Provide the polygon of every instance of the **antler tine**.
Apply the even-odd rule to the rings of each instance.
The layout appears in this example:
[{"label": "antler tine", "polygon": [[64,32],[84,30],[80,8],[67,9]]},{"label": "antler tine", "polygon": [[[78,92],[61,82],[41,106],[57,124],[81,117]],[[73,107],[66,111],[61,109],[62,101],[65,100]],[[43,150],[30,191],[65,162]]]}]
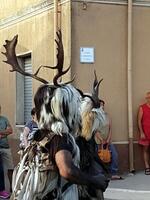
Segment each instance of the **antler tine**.
[{"label": "antler tine", "polygon": [[96,71],[94,70],[95,79],[93,85],[92,98],[93,98],[95,103],[94,102],[95,106],[95,107],[99,107],[99,99],[98,95],[99,91],[99,86],[103,79],[102,78],[99,82],[97,79]]},{"label": "antler tine", "polygon": [[55,34],[57,34],[58,40],[59,41],[55,40],[55,41],[57,44],[57,51],[58,49],[57,58],[57,63],[58,71],[61,72],[62,72],[64,61],[64,50],[62,42],[62,34],[60,30]]},{"label": "antler tine", "polygon": [[39,72],[41,68],[56,69],[56,67],[48,66],[41,65],[34,74],[36,77]]},{"label": "antler tine", "polygon": [[95,78],[93,85],[93,90],[95,87],[98,83],[96,72],[96,70],[94,70],[94,74]]},{"label": "antler tine", "polygon": [[95,92],[98,97],[98,92],[100,83],[103,81],[103,77],[97,84],[96,86],[95,84]]},{"label": "antler tine", "polygon": [[4,54],[6,56],[7,60],[5,61],[4,62],[11,65],[12,66],[12,70],[9,71],[16,71],[21,72],[22,69],[21,69],[19,65],[16,57],[15,48],[17,44],[18,35],[16,35],[11,41],[7,40],[5,40],[6,44],[3,45],[6,50],[5,54],[3,51],[2,54]]},{"label": "antler tine", "polygon": [[95,93],[98,97],[98,92],[99,86],[103,79],[102,79],[99,81],[98,81],[96,73],[96,70],[94,70],[94,75],[95,77],[93,85],[93,95],[95,95]]},{"label": "antler tine", "polygon": [[[60,86],[58,82],[59,77],[60,77],[68,72],[71,66],[70,66],[65,70],[63,72],[64,58],[64,50],[62,40],[62,34],[60,30],[55,34],[57,34],[58,40],[55,40],[55,41],[57,44],[57,51],[58,49],[57,58],[57,64],[55,68],[57,68],[58,72],[53,79],[53,81],[54,85],[59,86]],[[63,84],[66,84],[71,83],[74,79],[74,78],[70,81]]]},{"label": "antler tine", "polygon": [[[46,84],[49,82],[45,80],[44,79],[37,76],[35,75],[37,74],[32,74],[25,72],[19,64],[17,60],[15,49],[17,44],[18,39],[18,35],[15,35],[13,39],[9,41],[10,40],[5,40],[6,44],[3,45],[6,50],[6,52],[2,52],[2,54],[6,56],[7,60],[6,61],[2,61],[12,66],[11,72],[15,71],[18,72],[23,75],[32,77],[33,78],[45,84]],[[38,71],[41,69],[36,70]]]}]

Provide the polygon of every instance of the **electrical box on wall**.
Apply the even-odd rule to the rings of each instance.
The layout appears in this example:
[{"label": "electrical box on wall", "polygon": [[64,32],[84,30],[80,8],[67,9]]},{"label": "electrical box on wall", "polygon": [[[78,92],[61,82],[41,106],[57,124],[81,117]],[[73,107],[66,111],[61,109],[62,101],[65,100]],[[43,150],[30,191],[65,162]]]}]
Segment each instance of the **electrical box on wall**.
[{"label": "electrical box on wall", "polygon": [[94,47],[80,47],[80,63],[94,63]]}]

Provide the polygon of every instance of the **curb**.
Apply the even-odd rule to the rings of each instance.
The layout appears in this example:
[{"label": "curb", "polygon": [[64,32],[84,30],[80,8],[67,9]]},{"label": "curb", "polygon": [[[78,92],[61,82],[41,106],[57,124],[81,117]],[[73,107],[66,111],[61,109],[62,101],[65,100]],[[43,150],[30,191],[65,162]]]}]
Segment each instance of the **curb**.
[{"label": "curb", "polygon": [[127,189],[113,188],[108,188],[104,194],[105,200],[150,200],[150,191],[136,190]]}]

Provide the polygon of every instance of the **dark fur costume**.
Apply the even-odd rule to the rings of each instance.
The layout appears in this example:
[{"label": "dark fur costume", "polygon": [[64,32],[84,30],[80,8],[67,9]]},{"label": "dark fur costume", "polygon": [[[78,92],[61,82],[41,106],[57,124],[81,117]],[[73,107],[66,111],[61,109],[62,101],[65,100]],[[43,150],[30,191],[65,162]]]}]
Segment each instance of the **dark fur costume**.
[{"label": "dark fur costume", "polygon": [[[96,144],[94,140],[94,138],[92,138],[88,141],[85,140],[82,136],[78,136],[76,140],[77,145],[79,146],[80,152],[80,166],[81,170],[92,175],[97,175],[98,173],[102,173],[106,176],[109,177],[109,173],[108,166],[103,163],[98,156],[96,149]],[[79,200],[90,200],[97,197],[95,188],[94,188],[91,186],[79,186]],[[98,169],[97,170],[97,165],[100,168]],[[99,170],[101,171],[98,171]]]},{"label": "dark fur costume", "polygon": [[[79,137],[76,140],[80,150],[80,168],[85,172],[90,175],[94,176],[102,174],[108,177],[109,173],[107,168],[98,156],[98,154],[96,144],[94,137],[95,133],[100,130],[99,129],[102,124],[102,120],[103,120],[102,114],[99,109],[100,107],[100,101],[98,97],[98,91],[100,82],[101,84],[102,78],[99,82],[97,79],[96,72],[94,72],[95,76],[95,79],[93,85],[93,89],[92,94],[85,94],[84,98],[83,98],[81,106],[82,126],[82,130]],[[99,200],[103,200],[103,194],[102,190],[94,188],[90,185],[91,186],[79,186],[79,199],[82,200],[91,200],[95,199]]]}]

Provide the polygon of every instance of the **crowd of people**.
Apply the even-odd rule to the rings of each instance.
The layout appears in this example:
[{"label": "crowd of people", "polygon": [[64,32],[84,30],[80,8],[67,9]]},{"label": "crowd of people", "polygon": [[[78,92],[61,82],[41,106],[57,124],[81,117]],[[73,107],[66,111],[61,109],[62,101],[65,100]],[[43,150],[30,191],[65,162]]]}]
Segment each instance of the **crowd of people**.
[{"label": "crowd of people", "polygon": [[[62,128],[59,123],[56,132],[58,137],[55,142],[57,143],[57,151],[54,147],[54,144],[52,145],[55,156],[53,154],[53,158],[59,170],[60,175],[70,181],[80,185],[84,185],[93,184],[97,188],[95,193],[90,189],[90,190],[86,188],[88,192],[92,191],[92,194],[85,194],[84,186],[78,187],[79,193],[82,197],[82,194],[87,200],[88,198],[86,197],[99,195],[99,199],[103,199],[103,192],[106,188],[108,183],[108,176],[112,180],[118,180],[123,178],[118,175],[118,154],[112,142],[112,135],[111,122],[110,118],[104,108],[105,104],[103,100],[99,99],[99,107],[95,109],[92,104],[91,97],[88,96],[81,101],[81,111],[82,129],[79,122],[78,127],[78,134],[81,130],[81,134],[79,134],[75,137],[76,143],[72,137],[70,137],[71,141],[67,142],[67,135],[63,134],[61,138],[60,136],[61,132],[59,132]],[[4,198],[8,198],[10,195],[10,191],[5,190],[5,183],[4,168],[8,175],[11,189],[12,177],[12,172],[14,168],[12,158],[11,151],[8,142],[7,136],[12,134],[12,128],[7,118],[1,114],[1,105],[0,108],[0,181],[0,197]],[[143,154],[145,166],[145,174],[150,176],[149,156],[150,134],[149,135],[150,125],[150,91],[146,95],[146,103],[139,107],[138,118],[138,125],[140,134],[139,143],[143,148]],[[21,137],[20,149],[25,152],[30,146],[37,136],[35,138],[34,134],[38,131],[38,138],[41,133],[39,135],[38,122],[42,128],[46,126],[45,121],[41,122],[41,116],[36,113],[36,108],[31,109],[31,115],[32,119],[25,124],[24,130]],[[89,168],[96,152],[97,156],[99,149],[106,148],[106,145],[110,151],[111,155],[111,161],[107,165],[100,159],[98,167],[98,172],[93,175],[90,170],[96,171],[93,167]],[[79,166],[82,171],[80,171],[74,163],[74,167],[72,170],[72,174],[68,175],[66,170],[71,167],[73,154],[78,154],[76,144],[77,144],[80,150],[81,158]],[[84,139],[84,143],[88,150],[87,154],[90,159],[85,161],[85,157],[82,153],[84,152],[86,155],[86,148],[82,149],[82,142],[81,138]],[[36,106],[40,99],[38,99],[35,102]],[[46,121],[47,116],[42,116]],[[53,198],[51,193],[48,197]],[[94,123],[98,123],[95,128]],[[91,151],[90,145],[94,150]],[[66,132],[65,127],[63,127],[65,133]],[[99,119],[99,123],[95,121]],[[89,116],[87,118],[87,112]],[[72,146],[73,143],[76,146]],[[96,191],[102,191],[99,193]],[[84,199],[83,197],[78,199]],[[90,101],[90,106],[88,105]]]},{"label": "crowd of people", "polygon": [[[118,175],[118,154],[112,142],[112,135],[111,122],[110,118],[104,108],[105,104],[103,100],[99,99],[99,107],[94,110],[92,105],[89,109],[90,117],[87,122],[88,127],[87,131],[91,133],[86,134],[85,135],[86,131],[76,138],[76,142],[80,148],[81,152],[86,152],[86,150],[82,148],[80,136],[85,139],[88,149],[88,150],[93,141],[95,144],[89,161],[90,163],[96,152],[98,156],[99,149],[108,147],[111,153],[111,160],[108,165],[107,175],[110,175],[111,180],[118,180],[123,178]],[[12,172],[14,168],[13,163],[11,151],[8,142],[8,135],[12,134],[12,128],[7,118],[2,115],[0,105],[0,181],[0,197],[4,199],[10,197],[12,178]],[[139,107],[138,117],[139,139],[139,143],[143,149],[143,155],[145,167],[145,174],[150,175],[149,149],[150,143],[150,91],[146,95],[146,103],[145,103]],[[60,145],[55,153],[57,156],[54,158],[60,171],[62,176],[71,179],[66,175],[62,166],[68,165],[68,164],[72,159],[73,149],[72,144],[73,141],[68,144],[66,141],[66,134],[60,139],[64,139],[60,143]],[[31,115],[32,119],[26,123],[21,138],[20,149],[24,151],[29,147],[34,139],[34,135],[38,129],[38,122],[36,114],[36,110],[34,107],[31,111]],[[103,192],[108,185],[103,183],[108,179],[105,179],[106,176],[98,176],[101,181],[98,181],[96,177],[92,179],[89,175],[85,178],[85,173],[83,176],[82,172],[77,170],[77,167],[76,170],[73,170],[74,176],[71,180],[82,185],[92,182],[96,187],[95,183],[100,185],[96,185],[101,188],[99,189]],[[99,121],[101,125],[99,124],[97,128],[92,130],[89,125],[91,120],[93,127],[93,117],[90,112],[97,113],[100,117]],[[5,178],[4,174],[7,172],[10,183],[10,191],[5,190]],[[99,174],[105,174],[105,166],[103,169],[103,164],[105,165],[107,163],[100,162],[101,167],[98,166],[100,171]],[[86,162],[82,160],[83,155],[81,154],[80,167],[83,171],[87,173],[87,168],[85,171],[83,162],[81,161]],[[84,117],[85,108],[81,112],[83,122],[82,127],[84,130],[85,115]],[[82,107],[88,108],[88,103],[84,100]],[[81,174],[82,180],[75,180],[77,175],[78,179]],[[83,193],[84,189],[79,187],[80,193]],[[66,156],[71,159],[66,160]],[[88,164],[85,168],[88,166],[88,174],[89,172],[89,168]],[[99,195],[102,197],[99,199],[103,199],[103,195]],[[91,101],[89,97],[85,97],[87,98]],[[43,123],[42,128],[45,126]],[[59,134],[59,128],[58,131],[58,136]],[[63,162],[60,160],[64,159]],[[86,196],[85,199],[88,197],[84,194]],[[63,149],[63,153],[61,152]]]},{"label": "crowd of people", "polygon": [[[91,200],[95,199],[100,200],[104,200],[103,193],[108,186],[110,180],[123,179],[118,174],[118,154],[112,142],[112,130],[110,118],[104,108],[105,102],[99,96],[99,86],[101,81],[98,81],[95,72],[95,79],[93,83],[93,90],[88,94],[74,87],[71,82],[63,83],[59,80],[69,69],[63,71],[63,48],[61,36],[61,32],[57,32],[58,39],[57,43],[58,47],[58,63],[53,69],[59,70],[54,77],[52,85],[42,78],[31,75],[31,77],[41,81],[44,84],[39,87],[34,97],[34,103],[35,107],[31,111],[32,118],[25,126],[21,138],[20,148],[22,153],[19,162],[14,169],[11,153],[8,142],[7,136],[13,133],[9,120],[1,114],[1,106],[0,110],[0,197],[7,199],[11,194],[5,188],[5,184],[4,171],[8,172],[12,192],[10,200],[45,200],[49,199],[54,200]],[[150,143],[150,92],[146,97],[147,103],[139,107],[138,122],[140,133],[140,138],[139,142],[143,147],[143,152],[145,164],[145,174],[150,175],[149,156],[148,150]],[[10,61],[9,47],[17,44],[17,39],[15,36],[14,39],[5,45],[6,51],[5,55],[8,59],[7,63],[14,67]],[[13,180],[11,180],[12,175],[13,170]],[[21,71],[25,75],[30,75],[25,73]],[[20,65],[17,62],[17,67]],[[105,154],[107,155],[105,159]]]},{"label": "crowd of people", "polygon": [[[103,123],[98,125],[95,129],[91,130],[89,138],[85,138],[84,134],[79,135],[87,141],[85,142],[90,144],[93,139],[94,145],[92,143],[92,146],[94,149],[88,162],[92,162],[92,156],[94,159],[94,154],[98,154],[98,149],[101,148],[101,145],[108,145],[111,152],[111,162],[109,163],[110,169],[108,168],[105,172],[105,166],[103,169],[103,163],[99,161],[98,169],[99,168],[98,172],[94,176],[91,172],[91,178],[89,173],[92,169],[94,173],[95,169],[91,168],[89,171],[90,166],[84,164],[86,168],[88,166],[88,171],[83,169],[83,165],[80,166],[83,172],[76,168],[72,169],[73,171],[74,177],[67,176],[64,171],[67,169],[63,169],[63,166],[67,168],[66,165],[70,165],[70,162],[72,162],[72,157],[73,151],[78,151],[73,149],[72,143],[75,142],[72,137],[69,139],[73,140],[68,145],[67,140],[65,133],[59,142],[61,143],[56,151],[55,149],[55,155],[54,159],[60,171],[60,174],[67,179],[71,179],[73,182],[85,185],[90,184],[94,185],[95,187],[99,189],[97,193],[93,193],[90,195],[99,195],[99,199],[103,199],[103,192],[106,188],[108,183],[109,178],[116,179],[120,179],[120,176],[117,175],[118,168],[118,164],[117,153],[111,142],[111,124],[108,115],[104,110],[104,101],[99,100],[99,107],[93,110],[93,104],[88,112],[93,112],[93,113],[97,112],[103,119],[100,123],[103,121]],[[0,179],[2,180],[0,184],[0,197],[4,198],[8,198],[11,194],[5,190],[4,176],[4,172],[3,168],[5,163],[5,165],[9,171],[13,169],[13,165],[11,152],[8,143],[7,136],[12,133],[12,129],[9,122],[7,118],[0,115],[0,123],[1,137],[0,142],[1,146],[0,151],[0,160],[1,158],[0,167]],[[35,107],[31,111],[31,115],[32,119],[28,122],[26,124],[22,133],[20,141],[20,149],[24,152],[29,148],[32,143],[34,139],[34,135],[38,129],[38,122],[36,112]],[[79,136],[76,136],[76,142],[80,150],[85,152],[87,150],[81,148]],[[85,107],[81,112],[82,118],[81,120],[84,121],[84,117]],[[82,194],[84,190],[82,186],[82,192],[79,188],[80,192]],[[87,197],[84,193],[85,199],[89,199]],[[90,104],[92,102],[89,97]],[[86,101],[83,102],[80,104],[84,104]],[[47,197],[54,198],[50,196],[51,194]],[[44,123],[42,126],[45,127]],[[82,127],[79,126],[78,129]],[[59,130],[57,134],[59,135]],[[87,108],[87,102],[86,105]],[[78,152],[75,153],[78,154]],[[77,197],[74,198],[77,199]]]}]

